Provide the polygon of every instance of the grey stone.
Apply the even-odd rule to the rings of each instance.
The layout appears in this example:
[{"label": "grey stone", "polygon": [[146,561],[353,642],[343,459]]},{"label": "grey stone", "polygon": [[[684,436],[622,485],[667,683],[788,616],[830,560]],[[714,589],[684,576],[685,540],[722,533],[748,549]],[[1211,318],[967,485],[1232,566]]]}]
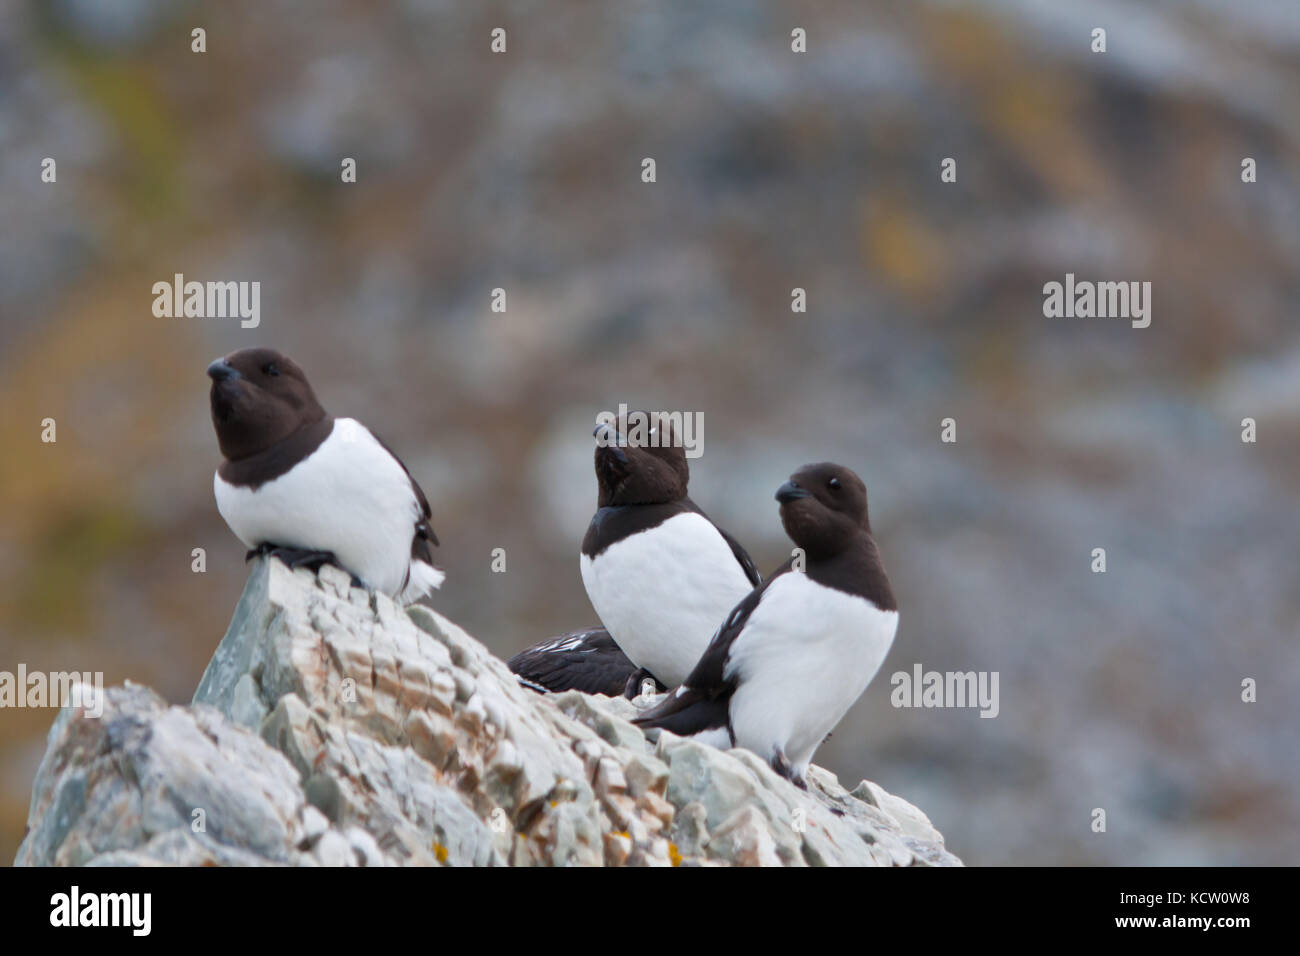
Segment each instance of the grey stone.
[{"label": "grey stone", "polygon": [[230,715],[232,720],[239,725],[252,729],[258,728],[266,714],[266,708],[260,698],[260,693],[256,681],[251,674],[246,673],[241,675],[233,690]]},{"label": "grey stone", "polygon": [[694,801],[681,807],[675,816],[671,833],[677,852],[684,857],[701,856],[709,838],[707,823],[707,811],[701,803]]},{"label": "grey stone", "polygon": [[356,857],[347,839],[336,831],[329,831],[322,836],[314,849],[314,853],[321,865],[335,867],[345,867],[357,865]]},{"label": "grey stone", "polygon": [[810,768],[808,791],[797,789],[747,750],[722,751],[663,732],[651,743],[630,721],[649,698],[634,701],[573,693],[543,697],[520,687],[506,666],[460,628],[428,608],[401,609],[384,596],[361,592],[340,572],[291,571],[277,561],[258,562],[189,707],[169,707],[152,691],[136,685],[108,689],[103,716],[97,720],[72,707],[57,714],[33,789],[28,831],[15,861],[21,865],[452,865],[959,865],[923,812],[866,780],[850,793],[822,768]]},{"label": "grey stone", "polygon": [[318,809],[314,805],[307,804],[300,810],[301,826],[299,844],[300,848],[308,848],[320,839],[330,827],[330,820]]}]

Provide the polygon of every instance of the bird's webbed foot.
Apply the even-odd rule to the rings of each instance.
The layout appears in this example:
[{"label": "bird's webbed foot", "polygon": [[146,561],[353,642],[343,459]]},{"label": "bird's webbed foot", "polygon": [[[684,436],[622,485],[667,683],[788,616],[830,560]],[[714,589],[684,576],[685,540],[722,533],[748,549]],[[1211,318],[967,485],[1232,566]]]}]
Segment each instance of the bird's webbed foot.
[{"label": "bird's webbed foot", "polygon": [[623,696],[630,701],[641,695],[644,685],[648,680],[653,686],[653,692],[659,693],[667,689],[649,671],[642,667],[638,669],[629,676],[625,685]]},{"label": "bird's webbed foot", "polygon": [[[331,564],[341,567],[332,551],[293,548],[264,543],[246,553],[246,561],[251,560],[255,557],[275,557],[291,569],[302,567],[317,573],[324,564]],[[353,576],[354,583],[360,585],[359,581]]]},{"label": "bird's webbed foot", "polygon": [[770,764],[775,772],[801,789],[807,791],[808,787],[806,781],[801,777],[796,777],[793,768],[781,748],[776,748],[770,760]]}]

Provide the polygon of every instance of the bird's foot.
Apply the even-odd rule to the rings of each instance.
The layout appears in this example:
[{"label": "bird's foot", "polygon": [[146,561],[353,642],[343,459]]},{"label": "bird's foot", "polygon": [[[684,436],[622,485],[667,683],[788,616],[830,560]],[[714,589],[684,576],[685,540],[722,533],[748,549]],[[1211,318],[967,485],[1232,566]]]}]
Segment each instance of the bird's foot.
[{"label": "bird's foot", "polygon": [[[263,543],[257,548],[249,551],[246,556],[246,561],[251,560],[255,557],[275,557],[291,569],[302,567],[317,573],[324,564],[332,564],[341,567],[332,551],[292,548]],[[353,584],[361,587],[365,586],[352,574]]]},{"label": "bird's foot", "polygon": [[776,773],[789,781],[802,790],[807,791],[808,787],[806,781],[801,777],[796,777],[792,767],[782,750],[777,748],[770,760],[770,764]]},{"label": "bird's foot", "polygon": [[649,692],[661,692],[666,689],[646,668],[639,668],[628,677],[624,690],[624,697],[631,701],[648,690],[645,685],[650,684]]},{"label": "bird's foot", "polygon": [[276,546],[268,543],[263,543],[255,548],[248,550],[245,557],[246,563],[258,557],[265,557],[271,554],[276,548]]}]

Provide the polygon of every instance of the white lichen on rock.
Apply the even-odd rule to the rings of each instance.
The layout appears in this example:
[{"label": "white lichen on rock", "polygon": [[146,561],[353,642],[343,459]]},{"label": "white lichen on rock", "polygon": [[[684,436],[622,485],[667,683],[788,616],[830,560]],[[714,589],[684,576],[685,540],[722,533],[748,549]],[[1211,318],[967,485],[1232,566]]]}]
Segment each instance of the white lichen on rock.
[{"label": "white lichen on rock", "polygon": [[385,597],[350,587],[349,576],[328,566],[318,576],[260,560],[190,706],[169,706],[154,692],[134,684],[109,689],[102,718],[69,706],[55,720],[35,784],[19,865],[287,864],[292,865],[959,865],[923,812],[865,780],[850,793],[826,770],[810,768],[808,792],[795,788],[746,750],[724,752],[665,733],[652,743],[631,722],[637,703],[571,692],[546,698],[520,687],[503,662],[452,622],[422,606],[402,610]]}]

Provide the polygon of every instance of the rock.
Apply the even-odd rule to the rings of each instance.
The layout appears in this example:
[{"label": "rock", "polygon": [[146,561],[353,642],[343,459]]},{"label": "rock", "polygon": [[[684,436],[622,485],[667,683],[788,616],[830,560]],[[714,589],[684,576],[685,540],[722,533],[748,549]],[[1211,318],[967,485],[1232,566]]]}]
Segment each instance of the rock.
[{"label": "rock", "polygon": [[664,732],[652,744],[630,720],[654,698],[633,702],[572,692],[545,698],[521,687],[503,663],[457,626],[426,607],[399,608],[385,597],[352,588],[347,576],[327,567],[320,576],[259,560],[190,706],[168,706],[154,691],[132,684],[108,690],[102,718],[69,706],[58,713],[35,781],[26,835],[15,862],[20,865],[886,865],[959,865],[923,812],[866,780],[850,793],[826,770],[811,767],[806,793],[777,776],[763,760],[743,750],[723,752]]},{"label": "rock", "polygon": [[742,806],[714,833],[709,847],[715,852],[723,855],[734,864],[744,866],[781,866],[790,858],[780,854],[770,828],[760,812],[752,806]]},{"label": "rock", "polygon": [[700,802],[691,802],[680,807],[674,817],[671,832],[675,852],[682,858],[702,856],[709,837],[707,825],[707,812]]}]

